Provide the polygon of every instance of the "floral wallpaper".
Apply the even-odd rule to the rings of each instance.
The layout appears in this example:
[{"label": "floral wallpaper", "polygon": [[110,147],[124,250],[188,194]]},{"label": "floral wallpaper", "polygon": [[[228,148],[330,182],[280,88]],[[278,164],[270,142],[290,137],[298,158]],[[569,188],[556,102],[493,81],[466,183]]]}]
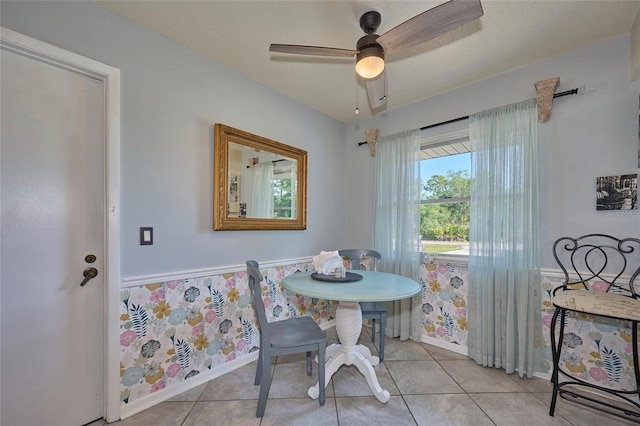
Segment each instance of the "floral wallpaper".
[{"label": "floral wallpaper", "polygon": [[[566,369],[579,378],[598,385],[623,390],[631,390],[635,388],[635,379],[633,368],[631,333],[631,326],[628,322],[587,315],[573,314],[568,317],[563,345],[565,349],[561,359]],[[459,265],[444,263],[428,263],[421,266],[420,281],[422,288],[422,315],[423,331],[422,338],[427,337],[467,347],[467,319],[466,310],[468,290],[468,268],[464,265]],[[554,310],[551,300],[551,291],[562,283],[562,279],[544,276],[542,282],[541,324],[543,328],[544,368],[551,375],[552,365],[550,331],[551,319]],[[594,291],[603,291],[606,287],[605,283],[595,281],[589,284]]]},{"label": "floral wallpaper", "polygon": [[428,337],[463,346],[467,345],[467,307],[468,268],[464,265],[459,265],[448,263],[428,263],[422,265],[419,278],[422,289],[421,297],[422,301],[422,309],[423,337]]},{"label": "floral wallpaper", "polygon": [[[249,295],[246,271],[155,283],[124,289],[120,291],[121,404],[126,404],[258,350],[259,333]],[[568,317],[564,344],[569,350],[564,352],[561,362],[580,379],[626,391],[635,387],[631,346],[630,323],[578,314]],[[422,341],[427,337],[466,347],[468,336],[467,309],[468,269],[465,264],[427,263],[421,266],[419,281],[422,287]],[[311,270],[313,265],[305,263],[280,266],[261,270],[265,278],[262,289],[269,321],[305,315],[322,324],[335,318],[336,302],[300,296],[283,289],[281,282],[284,277],[297,271]],[[541,316],[544,340],[544,367],[551,373],[550,323],[552,314],[551,291],[562,282],[560,278],[543,277]],[[594,290],[603,283],[592,282]]]},{"label": "floral wallpaper", "polygon": [[[633,390],[636,386],[633,368],[631,324],[629,322],[583,314],[573,313],[568,316],[565,328],[563,343],[563,350],[560,361],[564,368],[578,378],[597,385],[620,390]],[[545,277],[542,284],[543,296],[541,313],[542,317],[545,353],[544,362],[547,369],[552,371],[551,343],[550,336],[551,319],[554,309],[550,299],[553,289],[562,284],[562,279]],[[588,284],[593,291],[605,291],[608,286],[604,282],[594,281]]]},{"label": "floral wallpaper", "polygon": [[[126,404],[235,359],[248,355],[259,348],[259,333],[255,316],[250,300],[246,271],[155,283],[133,288],[125,288],[120,291],[121,404]],[[281,281],[284,277],[297,271],[310,269],[308,265],[289,265],[261,270],[264,276],[263,293],[269,321],[305,315],[310,316],[319,324],[333,319],[335,314],[335,302],[298,296],[282,289]]]}]

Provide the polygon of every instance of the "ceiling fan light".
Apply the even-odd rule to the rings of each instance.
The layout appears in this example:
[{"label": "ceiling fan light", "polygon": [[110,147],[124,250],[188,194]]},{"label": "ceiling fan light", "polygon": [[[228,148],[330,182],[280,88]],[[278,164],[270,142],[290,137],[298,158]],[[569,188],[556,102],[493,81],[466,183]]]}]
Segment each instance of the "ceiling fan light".
[{"label": "ceiling fan light", "polygon": [[385,66],[383,50],[377,47],[369,47],[361,50],[357,55],[356,70],[357,74],[366,79],[371,79],[376,77],[381,74]]}]

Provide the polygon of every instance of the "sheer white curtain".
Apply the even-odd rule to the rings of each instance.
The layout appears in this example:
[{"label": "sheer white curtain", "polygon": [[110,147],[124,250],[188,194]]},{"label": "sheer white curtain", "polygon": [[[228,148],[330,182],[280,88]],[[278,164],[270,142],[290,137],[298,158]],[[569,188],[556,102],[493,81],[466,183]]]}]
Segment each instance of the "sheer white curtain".
[{"label": "sheer white curtain", "polygon": [[[420,150],[419,130],[410,130],[383,137],[378,140],[375,164],[375,203],[374,248],[382,254],[378,270],[406,276],[417,280],[419,271],[419,243],[418,239],[420,220],[420,169],[417,155]],[[387,303],[388,313],[386,333],[393,337],[400,336],[402,341],[412,337],[419,338],[420,316],[420,297],[416,297]]]},{"label": "sheer white curtain", "polygon": [[471,170],[472,177],[470,238],[468,319],[469,329],[468,347],[470,356],[482,365],[506,369],[507,374],[517,370],[521,376],[530,376],[539,369],[539,350],[541,341],[540,307],[539,176],[538,129],[536,99],[481,112],[470,116]]},{"label": "sheer white curtain", "polygon": [[273,164],[270,160],[254,164],[253,171],[253,183],[250,210],[250,217],[255,218],[273,218],[274,214],[273,187]]}]

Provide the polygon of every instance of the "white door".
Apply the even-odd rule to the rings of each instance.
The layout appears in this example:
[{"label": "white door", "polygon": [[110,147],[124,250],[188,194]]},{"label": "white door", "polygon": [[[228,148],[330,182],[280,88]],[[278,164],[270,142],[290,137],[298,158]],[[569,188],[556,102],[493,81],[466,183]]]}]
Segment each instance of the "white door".
[{"label": "white door", "polygon": [[[0,54],[1,94],[0,176],[1,180],[1,250],[0,254],[1,390],[0,424],[4,426],[81,425],[103,417],[105,404],[105,263],[105,201],[103,81],[52,64],[3,49]],[[83,270],[93,267],[99,274],[82,286]]]}]

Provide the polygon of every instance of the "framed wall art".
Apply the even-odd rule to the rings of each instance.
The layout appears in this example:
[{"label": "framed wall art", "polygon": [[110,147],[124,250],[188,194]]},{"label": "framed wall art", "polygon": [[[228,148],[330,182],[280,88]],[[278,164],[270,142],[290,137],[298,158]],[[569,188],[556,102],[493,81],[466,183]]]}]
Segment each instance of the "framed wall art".
[{"label": "framed wall art", "polygon": [[598,177],[596,180],[596,210],[637,210],[638,206],[637,195],[637,174],[629,174],[625,175],[619,175]]}]

